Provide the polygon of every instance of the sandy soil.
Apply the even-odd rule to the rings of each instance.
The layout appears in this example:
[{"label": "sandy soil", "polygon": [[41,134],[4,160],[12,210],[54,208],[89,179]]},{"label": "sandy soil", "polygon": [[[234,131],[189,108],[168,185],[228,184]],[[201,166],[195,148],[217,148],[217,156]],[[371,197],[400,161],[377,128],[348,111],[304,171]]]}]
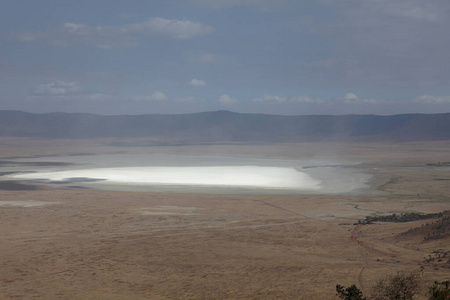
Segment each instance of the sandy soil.
[{"label": "sandy soil", "polygon": [[163,153],[240,155],[295,158],[320,156],[337,157],[365,162],[360,167],[374,175],[371,181],[373,191],[363,195],[244,195],[176,194],[101,191],[77,189],[30,188],[8,189],[6,183],[0,186],[0,299],[335,299],[335,284],[347,285],[355,284],[368,294],[375,279],[402,270],[411,271],[423,268],[423,300],[426,289],[434,280],[450,280],[449,269],[443,264],[424,263],[423,259],[438,249],[450,251],[449,238],[424,242],[421,238],[399,238],[398,234],[428,222],[429,220],[404,223],[379,223],[361,226],[352,225],[358,220],[374,213],[437,212],[450,208],[450,168],[425,165],[450,160],[450,142],[431,142],[400,144],[346,144],[332,143],[243,146],[238,145],[128,148],[104,146],[111,141],[49,141],[26,139],[2,138],[0,160],[4,162],[14,157],[38,157],[42,155],[63,155],[85,153]]}]

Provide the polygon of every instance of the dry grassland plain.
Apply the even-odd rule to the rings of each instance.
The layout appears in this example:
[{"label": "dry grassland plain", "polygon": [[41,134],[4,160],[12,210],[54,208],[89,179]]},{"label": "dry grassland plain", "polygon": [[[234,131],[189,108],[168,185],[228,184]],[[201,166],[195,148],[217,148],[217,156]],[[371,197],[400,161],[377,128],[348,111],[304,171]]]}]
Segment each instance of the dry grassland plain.
[{"label": "dry grassland plain", "polygon": [[423,234],[400,234],[436,220],[426,220],[403,223],[376,222],[369,225],[357,226],[353,224],[367,215],[412,212],[432,213],[450,209],[450,166],[426,165],[450,161],[450,141],[402,143],[312,143],[269,145],[237,145],[154,147],[111,147],[112,140],[46,140],[19,138],[1,138],[0,155],[1,166],[13,166],[16,158],[83,154],[150,153],[243,156],[300,159],[322,156],[361,161],[356,167],[371,175],[370,190],[363,194],[322,195],[258,195],[133,192],[58,188],[34,185],[23,182],[0,181],[0,299],[335,299],[335,285],[357,285],[365,294],[370,295],[372,285],[377,278],[400,271],[417,271],[422,267],[422,290],[419,299],[426,299],[426,289],[435,280],[450,280],[449,263],[436,260],[425,262],[423,258],[450,250],[450,237],[425,240]]}]

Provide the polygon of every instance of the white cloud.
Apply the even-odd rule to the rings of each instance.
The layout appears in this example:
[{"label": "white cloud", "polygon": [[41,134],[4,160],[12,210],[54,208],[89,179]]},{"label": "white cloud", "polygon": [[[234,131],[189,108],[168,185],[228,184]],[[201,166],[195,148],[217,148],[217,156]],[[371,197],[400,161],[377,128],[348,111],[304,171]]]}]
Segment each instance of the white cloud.
[{"label": "white cloud", "polygon": [[439,104],[450,103],[450,96],[435,96],[427,95],[423,95],[418,97],[415,99],[415,102],[427,103],[434,104]]},{"label": "white cloud", "polygon": [[167,100],[168,98],[164,93],[160,92],[155,92],[149,95],[115,95],[104,93],[78,93],[74,94],[67,92],[60,91],[58,86],[56,89],[52,87],[52,91],[44,93],[37,93],[37,95],[31,96],[27,99],[34,100],[59,101],[76,102],[81,102],[86,101],[91,102],[114,101],[119,102],[124,101],[147,102],[155,102]]},{"label": "white cloud", "polygon": [[324,100],[323,100],[319,98],[314,98],[306,96],[297,96],[289,98],[273,95],[265,95],[262,97],[253,99],[252,101],[258,103],[276,103],[280,104],[283,103],[301,103],[306,104],[306,103],[310,104],[315,103],[324,103]]},{"label": "white cloud", "polygon": [[173,20],[161,18],[153,18],[146,22],[133,24],[123,27],[124,30],[133,33],[139,33],[139,32],[150,35],[159,34],[175,38],[184,39],[191,38],[195,36],[212,32],[214,30],[212,27],[204,25],[200,23],[187,20]]},{"label": "white cloud", "polygon": [[203,34],[211,33],[214,29],[209,26],[187,20],[175,20],[160,18],[153,18],[145,22],[136,23],[120,26],[92,26],[74,23],[65,23],[62,27],[52,30],[44,31],[28,32],[12,35],[17,40],[23,42],[40,41],[59,46],[66,46],[72,44],[84,44],[106,49],[111,48],[135,46],[139,40],[148,36],[159,35],[179,39],[188,39]]},{"label": "white cloud", "polygon": [[63,95],[77,91],[79,88],[77,83],[75,82],[74,82],[55,81],[47,84],[42,84],[38,86],[35,90],[36,95],[37,94],[44,95]]},{"label": "white cloud", "polygon": [[237,104],[239,101],[236,99],[230,97],[229,95],[225,94],[223,95],[221,95],[217,100],[220,104],[225,106]]},{"label": "white cloud", "polygon": [[308,104],[317,103],[324,103],[324,100],[320,98],[314,98],[306,96],[297,96],[289,99],[289,102],[298,103],[310,103]]},{"label": "white cloud", "polygon": [[349,92],[351,93],[347,93],[344,97],[343,99],[350,102],[354,101],[358,101],[358,98],[356,94]]},{"label": "white cloud", "polygon": [[254,102],[258,102],[275,103],[281,103],[286,102],[287,99],[284,97],[269,95],[265,95],[262,97],[253,99],[252,101]]},{"label": "white cloud", "polygon": [[119,98],[110,94],[100,93],[81,93],[79,94],[43,94],[35,95],[27,97],[28,100],[34,101],[39,100],[37,101],[52,102],[84,102],[82,101],[89,102],[96,102],[116,100]]},{"label": "white cloud", "polygon": [[196,79],[195,78],[193,79],[189,82],[189,85],[195,87],[199,87],[206,86],[206,82],[202,80]]},{"label": "white cloud", "polygon": [[381,100],[369,99],[360,99],[356,94],[349,92],[342,98],[337,99],[338,102],[341,102],[347,104],[379,104],[385,102]]},{"label": "white cloud", "polygon": [[90,93],[92,94],[88,94],[78,95],[78,100],[83,99],[81,100],[94,101],[105,101],[110,100],[114,98],[112,95],[103,93]]},{"label": "white cloud", "polygon": [[71,23],[65,23],[63,26],[54,30],[22,33],[13,36],[16,40],[24,42],[39,41],[47,43],[56,46],[67,46],[73,44],[84,44],[106,49],[119,47],[132,46],[136,45],[136,39],[131,35],[126,33],[119,27],[103,27],[99,26],[95,27],[81,24]]},{"label": "white cloud", "polygon": [[164,93],[160,92],[154,92],[153,94],[149,95],[135,96],[131,97],[132,100],[139,101],[147,101],[151,102],[156,101],[160,101],[167,100],[168,98]]}]

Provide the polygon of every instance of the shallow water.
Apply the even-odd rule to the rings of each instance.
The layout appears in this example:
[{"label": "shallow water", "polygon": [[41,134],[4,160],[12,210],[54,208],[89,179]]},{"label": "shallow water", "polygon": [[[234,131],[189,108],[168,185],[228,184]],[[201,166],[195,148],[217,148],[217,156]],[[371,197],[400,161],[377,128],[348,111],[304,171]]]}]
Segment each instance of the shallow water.
[{"label": "shallow water", "polygon": [[114,154],[116,155],[93,155],[50,157],[27,159],[28,162],[35,160],[41,162],[63,162],[71,165],[23,166],[14,170],[18,173],[4,176],[8,180],[28,180],[57,186],[117,190],[170,192],[238,193],[247,194],[304,194],[357,193],[367,188],[366,183],[371,176],[361,172],[357,169],[342,165],[335,161],[317,160],[268,159],[240,157],[163,155],[159,154],[139,155],[134,155]]}]

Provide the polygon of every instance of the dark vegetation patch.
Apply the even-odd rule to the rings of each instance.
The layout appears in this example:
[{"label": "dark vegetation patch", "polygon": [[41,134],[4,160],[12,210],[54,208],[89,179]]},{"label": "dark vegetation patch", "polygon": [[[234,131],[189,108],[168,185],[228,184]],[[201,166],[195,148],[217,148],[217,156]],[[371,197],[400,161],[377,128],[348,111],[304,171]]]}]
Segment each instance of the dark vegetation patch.
[{"label": "dark vegetation patch", "polygon": [[450,237],[450,211],[445,211],[439,219],[433,222],[429,223],[423,224],[419,227],[412,228],[405,232],[398,235],[398,237],[418,237],[422,238],[422,241],[425,242],[433,240],[444,239],[442,238]]},{"label": "dark vegetation patch", "polygon": [[434,267],[439,266],[445,266],[450,269],[450,251],[439,249],[440,250],[433,251],[432,254],[431,254],[426,257],[424,257],[423,261],[424,263],[433,265]]},{"label": "dark vegetation patch", "polygon": [[[434,251],[426,257],[423,258],[422,265],[430,267],[436,270],[441,269],[448,269],[450,272],[450,251],[448,251],[440,249],[441,250],[438,250]],[[450,298],[447,298],[443,300],[446,300]]]},{"label": "dark vegetation patch", "polygon": [[407,213],[397,214],[395,213],[390,215],[376,216],[368,216],[363,220],[358,220],[358,224],[371,224],[374,222],[395,222],[399,223],[408,222],[426,219],[436,218],[440,218],[450,213],[450,211],[445,211],[438,213],[431,213],[427,214],[421,213]]},{"label": "dark vegetation patch", "polygon": [[[407,272],[397,271],[397,273],[379,278],[372,287],[372,295],[368,298],[364,297],[363,293],[354,284],[348,287],[336,285],[336,294],[340,299],[349,300],[365,300],[369,299],[382,300],[411,300],[416,299],[416,296],[423,295],[420,291],[420,287],[422,286],[422,271]],[[436,280],[432,286],[428,287],[427,299],[432,300],[450,300],[450,282],[446,281],[440,282]]]},{"label": "dark vegetation patch", "polygon": [[428,163],[427,166],[440,167],[450,167],[450,162],[440,162],[436,163]]}]

